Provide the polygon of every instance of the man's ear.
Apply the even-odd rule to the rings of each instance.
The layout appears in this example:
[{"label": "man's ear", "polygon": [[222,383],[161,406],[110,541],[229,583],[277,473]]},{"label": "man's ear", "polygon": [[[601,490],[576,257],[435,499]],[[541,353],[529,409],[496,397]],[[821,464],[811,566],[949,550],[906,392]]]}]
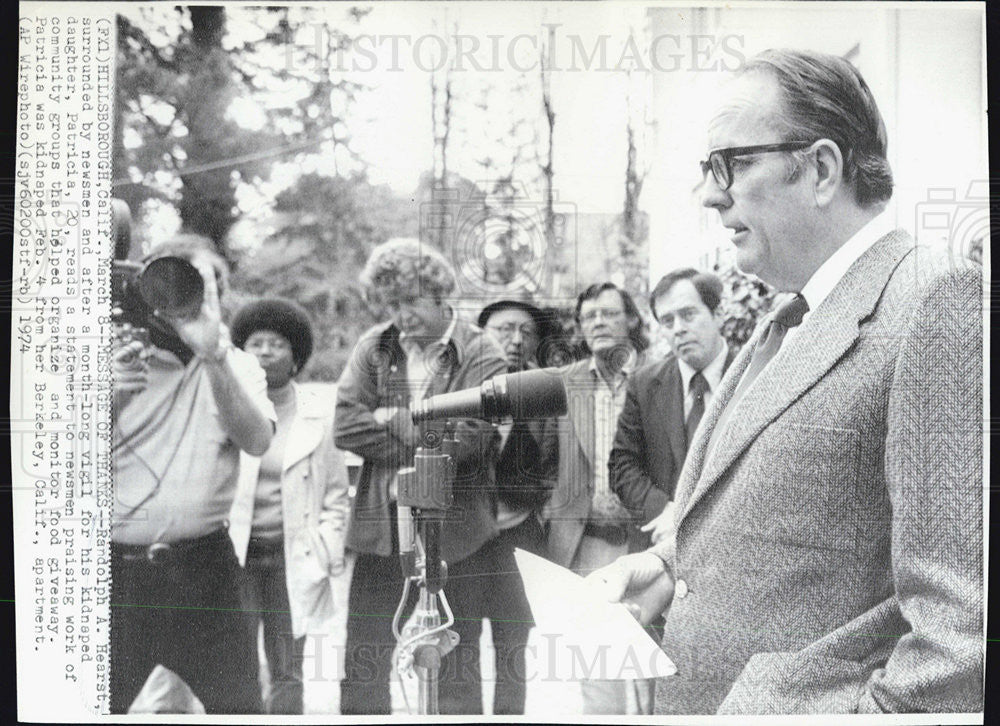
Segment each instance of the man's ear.
[{"label": "man's ear", "polygon": [[712,313],[712,317],[721,330],[721,327],[725,321],[725,314],[723,308],[721,304],[719,304]]},{"label": "man's ear", "polygon": [[814,143],[811,152],[815,159],[816,178],[814,184],[814,193],[817,205],[821,207],[826,207],[831,203],[843,182],[844,159],[839,146],[834,142],[828,139],[820,139]]}]

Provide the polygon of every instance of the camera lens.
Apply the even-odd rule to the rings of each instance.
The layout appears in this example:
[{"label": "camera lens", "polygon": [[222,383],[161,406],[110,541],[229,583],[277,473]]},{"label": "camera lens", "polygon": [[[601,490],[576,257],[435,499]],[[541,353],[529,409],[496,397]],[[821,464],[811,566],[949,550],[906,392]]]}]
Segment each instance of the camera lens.
[{"label": "camera lens", "polygon": [[178,257],[167,256],[156,259],[148,263],[138,280],[139,291],[145,301],[151,308],[171,317],[189,317],[197,314],[201,306],[204,293],[204,284],[200,273],[188,260]]}]

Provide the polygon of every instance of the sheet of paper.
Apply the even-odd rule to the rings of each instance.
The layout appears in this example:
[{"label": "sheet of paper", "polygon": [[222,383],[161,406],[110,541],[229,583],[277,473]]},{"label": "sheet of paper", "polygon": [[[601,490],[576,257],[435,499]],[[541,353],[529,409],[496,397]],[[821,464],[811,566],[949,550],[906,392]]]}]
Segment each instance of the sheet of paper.
[{"label": "sheet of paper", "polygon": [[515,556],[532,612],[543,643],[540,666],[547,676],[561,680],[593,679],[612,680],[663,677],[676,674],[676,666],[622,604],[606,602],[599,590],[571,571],[527,551],[516,549]]}]

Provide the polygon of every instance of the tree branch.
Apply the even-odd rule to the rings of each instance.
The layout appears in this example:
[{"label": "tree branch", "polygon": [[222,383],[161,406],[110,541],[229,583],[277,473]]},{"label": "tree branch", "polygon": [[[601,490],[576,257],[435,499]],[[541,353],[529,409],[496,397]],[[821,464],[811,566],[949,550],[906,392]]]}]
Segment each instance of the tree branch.
[{"label": "tree branch", "polygon": [[142,30],[138,28],[122,15],[118,14],[117,19],[119,38],[119,44],[122,38],[132,38],[144,50],[149,54],[160,67],[169,70],[174,73],[180,73],[178,66],[173,60],[167,59]]}]

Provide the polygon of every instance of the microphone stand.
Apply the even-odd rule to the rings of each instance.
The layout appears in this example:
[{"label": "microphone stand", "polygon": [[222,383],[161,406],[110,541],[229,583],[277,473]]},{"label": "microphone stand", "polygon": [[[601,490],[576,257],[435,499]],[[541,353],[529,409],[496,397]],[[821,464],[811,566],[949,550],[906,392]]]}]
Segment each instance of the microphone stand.
[{"label": "microphone stand", "polygon": [[[398,643],[397,672],[413,677],[414,670],[419,678],[419,714],[437,715],[439,711],[438,697],[439,675],[443,657],[457,646],[460,637],[449,628],[455,621],[443,589],[447,578],[447,564],[440,559],[441,528],[453,499],[452,492],[457,446],[453,422],[447,418],[474,417],[497,423],[508,416],[515,418],[561,416],[567,412],[567,393],[560,374],[550,368],[496,376],[473,388],[440,394],[410,403],[413,423],[434,419],[445,419],[445,434],[437,442],[425,437],[428,446],[415,449],[414,466],[400,470],[398,477],[397,522],[404,589],[393,620],[393,632]],[[401,630],[402,617],[413,582],[420,587],[419,600],[409,625]],[[438,607],[439,600],[445,614],[443,623]]]},{"label": "microphone stand", "polygon": [[[456,442],[453,423],[447,421],[444,436],[437,448],[417,447],[414,459],[414,466],[401,470],[398,478],[397,525],[399,533],[400,555],[404,578],[404,590],[393,620],[393,632],[398,644],[397,670],[402,675],[412,676],[414,670],[419,680],[418,713],[424,715],[437,715],[439,711],[438,695],[440,670],[443,657],[457,646],[460,636],[449,628],[455,621],[443,589],[447,578],[447,564],[440,557],[441,527],[448,508],[453,501],[452,482],[455,471],[454,457]],[[420,588],[418,601],[410,623],[400,630],[402,615],[413,582]],[[438,607],[439,599],[446,617],[443,622]]]}]

